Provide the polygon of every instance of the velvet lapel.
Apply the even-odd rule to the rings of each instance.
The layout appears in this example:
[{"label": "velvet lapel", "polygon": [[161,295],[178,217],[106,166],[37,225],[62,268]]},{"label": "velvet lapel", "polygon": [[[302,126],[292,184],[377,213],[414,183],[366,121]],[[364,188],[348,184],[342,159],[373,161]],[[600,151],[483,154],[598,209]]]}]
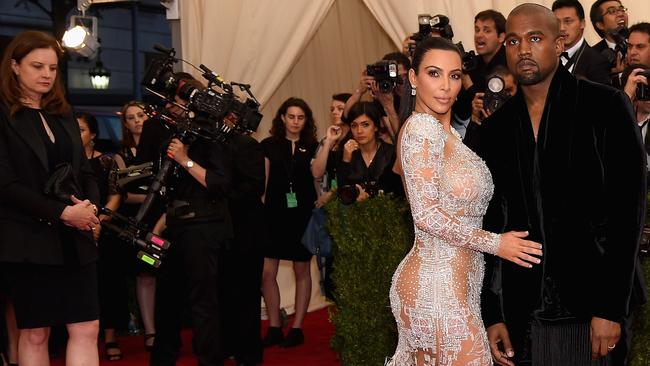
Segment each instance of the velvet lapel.
[{"label": "velvet lapel", "polygon": [[38,111],[30,109],[22,109],[15,114],[13,118],[10,118],[11,127],[17,132],[29,147],[33,150],[45,171],[49,171],[47,157],[47,153],[40,136],[39,135],[39,129],[41,121]]}]

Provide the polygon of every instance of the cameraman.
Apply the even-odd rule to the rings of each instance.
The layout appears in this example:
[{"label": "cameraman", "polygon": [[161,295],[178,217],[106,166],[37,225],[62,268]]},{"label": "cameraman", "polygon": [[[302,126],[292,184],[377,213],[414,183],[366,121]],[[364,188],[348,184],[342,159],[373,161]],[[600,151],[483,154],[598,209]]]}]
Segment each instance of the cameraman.
[{"label": "cameraman", "polygon": [[[590,11],[590,19],[594,29],[597,33],[603,39],[593,47],[596,51],[600,53],[609,61],[612,75],[612,85],[617,86],[623,85],[619,79],[620,74],[626,66],[626,61],[620,49],[617,45],[616,40],[612,34],[618,30],[626,30],[628,26],[628,18],[627,9],[620,0],[596,0],[592,5]],[[623,31],[623,37],[625,32]]]},{"label": "cameraman", "polygon": [[[260,144],[251,136],[240,134],[232,134],[226,143],[234,160],[231,188],[228,201],[233,224],[234,238],[232,247],[223,253],[220,263],[221,280],[219,298],[223,306],[221,310],[224,334],[224,346],[228,355],[234,355],[238,365],[247,366],[261,364],[263,352],[260,325],[261,312],[260,301],[260,290],[264,260],[262,248],[266,235],[265,230],[260,230],[259,226],[264,224],[264,213],[261,198],[264,192],[265,182],[265,166],[264,153]],[[226,124],[233,129],[239,120],[231,113],[225,120]]]},{"label": "cameraman", "polygon": [[400,124],[398,113],[400,109],[400,98],[404,91],[404,87],[407,80],[408,71],[411,66],[409,58],[405,55],[399,52],[395,52],[384,55],[382,61],[395,61],[397,65],[398,79],[396,87],[389,93],[381,92],[374,77],[368,76],[365,67],[362,71],[359,86],[347,101],[345,105],[344,117],[348,116],[349,111],[353,105],[360,101],[362,96],[369,90],[374,100],[381,109],[383,124],[387,129],[392,140],[395,141],[396,135],[399,130]]},{"label": "cameraman", "polygon": [[[166,226],[166,235],[172,244],[159,274],[156,301],[156,319],[157,333],[150,361],[151,366],[175,365],[180,349],[180,334],[184,295],[188,295],[193,332],[193,348],[200,365],[222,365],[224,357],[217,290],[219,282],[219,253],[232,237],[232,224],[227,202],[232,180],[232,159],[227,145],[198,139],[189,145],[174,137],[166,149],[168,157],[177,163],[167,183],[168,200],[166,213],[156,226],[155,232],[160,232]],[[185,112],[177,106],[169,106],[168,110],[178,117],[185,117]],[[176,101],[183,106],[188,103],[176,95]],[[202,123],[196,120],[192,123]]]},{"label": "cameraman", "polygon": [[505,38],[505,18],[500,12],[490,9],[479,12],[474,19],[474,42],[476,51],[479,56],[474,67],[469,70],[465,70],[462,76],[463,88],[459,94],[457,101],[453,107],[455,119],[466,120],[471,117],[472,109],[472,101],[476,93],[481,93],[485,91],[486,87],[487,75],[491,73],[496,66],[506,66],[505,48],[503,46]]},{"label": "cameraman", "polygon": [[348,116],[352,138],[344,144],[342,159],[337,170],[339,183],[339,197],[343,198],[341,194],[345,194],[347,185],[347,191],[356,187],[358,194],[355,201],[361,201],[366,199],[370,196],[376,195],[379,191],[392,192],[398,195],[403,195],[402,183],[399,176],[393,172],[392,168],[396,158],[395,146],[381,141],[379,137],[379,132],[381,117],[381,112],[373,102],[357,102],[350,110]]}]

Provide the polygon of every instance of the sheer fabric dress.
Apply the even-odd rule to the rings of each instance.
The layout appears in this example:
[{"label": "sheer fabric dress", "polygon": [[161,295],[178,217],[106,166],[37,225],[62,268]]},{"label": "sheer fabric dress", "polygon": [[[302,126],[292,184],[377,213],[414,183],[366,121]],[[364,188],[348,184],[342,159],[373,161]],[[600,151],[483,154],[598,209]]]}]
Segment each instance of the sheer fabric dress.
[{"label": "sheer fabric dress", "polygon": [[445,131],[441,123],[428,114],[413,114],[405,123],[399,144],[404,184],[411,208],[415,229],[415,241],[412,249],[399,265],[393,277],[390,293],[391,307],[396,320],[399,333],[399,341],[395,354],[387,365],[396,366],[427,365],[455,365],[474,366],[493,365],[480,311],[480,294],[484,273],[483,252],[495,254],[500,241],[499,235],[481,230],[482,221],[494,188],[489,170],[481,159],[462,143],[460,137],[453,128],[451,133]]}]

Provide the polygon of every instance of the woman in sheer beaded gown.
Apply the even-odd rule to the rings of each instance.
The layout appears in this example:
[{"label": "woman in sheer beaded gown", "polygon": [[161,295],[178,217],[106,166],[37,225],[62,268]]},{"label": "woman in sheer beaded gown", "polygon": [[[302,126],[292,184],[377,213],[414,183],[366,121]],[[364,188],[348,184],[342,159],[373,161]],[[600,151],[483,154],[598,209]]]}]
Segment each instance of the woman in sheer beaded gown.
[{"label": "woman in sheer beaded gown", "polygon": [[412,249],[399,265],[394,275],[390,292],[391,305],[399,333],[398,347],[387,365],[396,366],[454,365],[473,366],[493,365],[480,311],[480,293],[484,272],[483,251],[528,267],[540,262],[541,245],[525,239],[527,232],[492,233],[481,230],[483,216],[493,193],[493,185],[490,173],[483,161],[463,144],[457,132],[451,128],[451,108],[461,87],[461,56],[457,48],[448,40],[438,37],[425,40],[416,48],[409,76],[411,87],[415,91],[415,110],[402,127],[398,141],[398,165],[411,208],[415,229],[415,241]]}]

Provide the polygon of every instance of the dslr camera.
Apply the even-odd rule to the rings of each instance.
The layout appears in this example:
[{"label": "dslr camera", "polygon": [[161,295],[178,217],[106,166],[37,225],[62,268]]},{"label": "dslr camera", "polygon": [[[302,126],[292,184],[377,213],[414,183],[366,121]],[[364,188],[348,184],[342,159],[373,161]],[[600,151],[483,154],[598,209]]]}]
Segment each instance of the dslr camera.
[{"label": "dslr camera", "polygon": [[398,75],[398,67],[397,62],[390,60],[382,60],[366,66],[366,74],[375,78],[381,93],[391,93],[397,84],[401,82],[401,81]]},{"label": "dslr camera", "polygon": [[[416,42],[416,46],[425,39],[431,36],[432,32],[435,31],[442,37],[452,41],[454,34],[448,17],[440,14],[433,16],[426,14],[419,14],[418,19],[419,30],[410,38]],[[474,51],[466,52],[461,41],[456,44],[461,53],[463,71],[466,72],[474,70],[478,65],[478,58]],[[414,48],[410,46],[409,51],[410,56],[413,56]]]},{"label": "dslr camera", "polygon": [[[337,190],[337,195],[339,199],[343,204],[348,205],[354,203],[357,199],[360,193],[360,191],[355,184],[341,186]],[[376,181],[370,181],[363,183],[359,184],[370,197],[374,197],[380,194],[380,190]]]},{"label": "dslr camera", "polygon": [[[645,101],[650,100],[650,85],[645,85],[641,83],[637,84],[636,92],[636,96],[637,100],[641,101]],[[647,69],[642,72],[641,72],[637,75],[642,75],[646,77],[649,82],[650,82],[650,69]]]},{"label": "dslr camera", "polygon": [[487,113],[492,113],[494,112],[503,105],[506,100],[510,98],[510,94],[506,91],[504,79],[497,75],[493,75],[487,82],[487,87],[484,93],[483,100],[483,107]]}]

